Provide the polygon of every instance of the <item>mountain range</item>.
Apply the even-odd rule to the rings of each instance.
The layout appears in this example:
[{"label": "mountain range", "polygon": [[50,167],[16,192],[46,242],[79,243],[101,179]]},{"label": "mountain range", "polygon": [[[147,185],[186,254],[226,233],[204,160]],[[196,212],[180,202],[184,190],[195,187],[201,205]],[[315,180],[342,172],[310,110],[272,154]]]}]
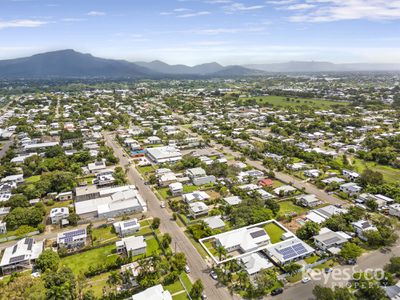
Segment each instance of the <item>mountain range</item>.
[{"label": "mountain range", "polygon": [[90,54],[84,54],[69,49],[38,54],[28,57],[5,60],[0,60],[0,78],[7,79],[22,79],[71,78],[121,78],[140,79],[144,78],[157,79],[161,78],[226,77],[264,75],[268,73],[279,72],[283,73],[298,72],[335,72],[358,71],[396,71],[400,70],[400,64],[336,64],[328,62],[308,62],[296,61],[284,63],[264,64],[257,64],[241,66],[239,65],[223,66],[215,62],[193,66],[179,65],[170,65],[161,61],[143,62],[131,62],[124,60],[106,59],[95,57]]}]

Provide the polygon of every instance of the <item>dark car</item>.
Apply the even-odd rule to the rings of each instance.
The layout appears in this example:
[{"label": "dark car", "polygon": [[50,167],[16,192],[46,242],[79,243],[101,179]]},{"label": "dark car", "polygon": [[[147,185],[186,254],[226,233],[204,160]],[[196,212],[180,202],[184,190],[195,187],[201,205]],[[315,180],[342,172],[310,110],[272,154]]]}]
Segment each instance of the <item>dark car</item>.
[{"label": "dark car", "polygon": [[356,265],[357,261],[354,259],[349,259],[348,261],[347,259],[347,264],[350,265]]},{"label": "dark car", "polygon": [[271,294],[273,296],[278,295],[283,293],[283,288],[277,288],[273,290],[272,289]]}]

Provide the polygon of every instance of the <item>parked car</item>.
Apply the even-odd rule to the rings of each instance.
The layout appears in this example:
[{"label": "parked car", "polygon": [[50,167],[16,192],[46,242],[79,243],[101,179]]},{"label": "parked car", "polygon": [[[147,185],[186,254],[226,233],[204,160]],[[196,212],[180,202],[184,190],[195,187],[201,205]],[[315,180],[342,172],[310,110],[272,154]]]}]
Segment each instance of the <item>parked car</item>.
[{"label": "parked car", "polygon": [[165,208],[166,206],[165,207],[165,202],[163,201],[161,201],[160,206],[161,208]]},{"label": "parked car", "polygon": [[345,262],[349,265],[356,265],[357,261],[356,259],[350,259]]},{"label": "parked car", "polygon": [[201,296],[201,299],[203,300],[207,300],[208,299],[206,295],[206,294],[203,293]]},{"label": "parked car", "polygon": [[272,289],[271,294],[273,296],[275,296],[283,293],[283,288],[277,288],[273,290]]},{"label": "parked car", "polygon": [[215,271],[213,269],[210,273],[210,276],[215,280],[219,279],[218,278],[218,277]]},{"label": "parked car", "polygon": [[312,280],[308,277],[304,277],[302,280],[302,284],[303,282],[304,284],[309,282],[310,281]]},{"label": "parked car", "polygon": [[186,265],[184,269],[187,274],[190,273],[190,269],[188,265]]},{"label": "parked car", "polygon": [[325,268],[324,270],[326,274],[330,273],[334,270],[331,268]]}]

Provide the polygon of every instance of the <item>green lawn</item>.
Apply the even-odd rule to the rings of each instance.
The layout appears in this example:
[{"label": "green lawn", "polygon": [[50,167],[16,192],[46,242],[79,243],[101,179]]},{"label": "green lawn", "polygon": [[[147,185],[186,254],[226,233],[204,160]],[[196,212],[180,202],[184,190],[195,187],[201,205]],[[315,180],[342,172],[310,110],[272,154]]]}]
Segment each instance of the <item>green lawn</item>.
[{"label": "green lawn", "polygon": [[175,295],[171,298],[174,300],[185,300],[189,299],[186,293],[181,293],[176,295]]},{"label": "green lawn", "polygon": [[291,201],[281,201],[283,202],[279,202],[280,208],[279,215],[282,216],[286,214],[294,212],[300,215],[308,211],[307,210],[307,209],[303,207],[293,204],[293,202]]},{"label": "green lawn", "polygon": [[270,223],[266,225],[265,224],[264,228],[266,232],[267,232],[271,239],[271,243],[276,243],[281,241],[281,239],[282,235],[286,232],[284,230],[274,223]]},{"label": "green lawn", "polygon": [[143,174],[150,173],[154,172],[155,170],[153,166],[140,166],[142,167],[137,167],[138,171]]},{"label": "green lawn", "polygon": [[297,273],[295,275],[286,277],[287,281],[291,283],[294,283],[300,281],[302,278],[303,273],[301,272]]},{"label": "green lawn", "polygon": [[158,254],[161,250],[157,240],[153,237],[146,237],[146,242],[147,246],[146,253],[147,256],[152,256],[154,252]]},{"label": "green lawn", "polygon": [[310,256],[304,259],[307,264],[312,264],[319,260],[320,257],[316,255],[311,255],[313,256]]},{"label": "green lawn", "polygon": [[65,257],[61,259],[61,265],[69,267],[77,276],[80,272],[84,272],[88,270],[89,266],[94,265],[94,266],[103,263],[113,262],[117,259],[118,255],[116,253],[112,253],[115,251],[115,244],[111,244],[106,246],[91,250]]},{"label": "green lawn", "polygon": [[92,233],[93,241],[95,245],[109,242],[118,240],[118,236],[113,231],[113,227],[111,226],[106,226],[108,227],[104,227],[94,228],[92,229]]},{"label": "green lawn", "polygon": [[176,293],[185,289],[183,287],[179,280],[178,280],[172,284],[164,286],[164,289],[168,290],[171,294],[172,294]]},{"label": "green lawn", "polygon": [[212,242],[212,240],[208,240],[210,241],[204,242],[203,243],[208,250],[209,250],[211,254],[217,258],[219,258],[219,256],[217,251]]},{"label": "green lawn", "polygon": [[239,100],[243,103],[249,100],[255,99],[258,105],[266,106],[269,105],[279,106],[286,107],[298,107],[306,105],[317,107],[329,107],[337,105],[348,105],[350,102],[340,102],[330,101],[322,99],[317,99],[295,98],[290,97],[290,101],[286,101],[288,97],[280,96],[261,96],[259,97],[246,98],[242,98]]},{"label": "green lawn", "polygon": [[36,176],[32,176],[25,179],[25,182],[28,183],[35,183],[39,181],[40,181],[41,177],[40,175],[34,175]]},{"label": "green lawn", "polygon": [[194,185],[184,185],[183,188],[183,193],[189,193],[199,190],[199,187]]},{"label": "green lawn", "polygon": [[203,258],[206,258],[208,255],[204,248],[202,247],[200,243],[195,240],[194,240],[192,236],[186,232],[185,233],[185,234],[189,239],[192,243],[199,253]]},{"label": "green lawn", "polygon": [[171,195],[169,191],[169,189],[170,188],[167,187],[163,188],[157,189],[157,191],[161,197],[165,200],[169,198],[170,196],[171,198]]},{"label": "green lawn", "polygon": [[362,173],[364,170],[368,168],[374,171],[377,171],[383,174],[384,180],[390,183],[397,183],[400,176],[400,169],[398,169],[388,166],[378,164],[374,162],[367,162],[360,159],[354,159],[353,161],[353,165],[358,173]]},{"label": "green lawn", "polygon": [[110,273],[108,272],[92,277],[86,281],[87,285],[84,290],[86,291],[88,290],[92,290],[97,298],[101,298],[103,295],[103,288],[107,286],[107,281]]}]

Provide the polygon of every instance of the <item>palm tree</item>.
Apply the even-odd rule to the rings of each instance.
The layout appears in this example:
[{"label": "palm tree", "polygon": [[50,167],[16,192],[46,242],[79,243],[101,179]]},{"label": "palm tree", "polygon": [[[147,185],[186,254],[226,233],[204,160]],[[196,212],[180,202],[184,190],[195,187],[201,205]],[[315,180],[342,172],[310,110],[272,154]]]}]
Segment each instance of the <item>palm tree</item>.
[{"label": "palm tree", "polygon": [[237,275],[238,275],[239,282],[240,284],[240,288],[242,289],[244,288],[242,287],[247,285],[248,277],[248,273],[242,270],[240,271],[239,271]]},{"label": "palm tree", "polygon": [[107,284],[111,287],[115,286],[114,287],[115,291],[116,289],[118,284],[120,284],[122,280],[121,274],[117,271],[112,271],[109,276],[107,280]]},{"label": "palm tree", "polygon": [[217,252],[219,256],[219,261],[223,260],[222,259],[222,257],[225,257],[227,253],[226,249],[222,246],[218,246],[216,249]]}]

